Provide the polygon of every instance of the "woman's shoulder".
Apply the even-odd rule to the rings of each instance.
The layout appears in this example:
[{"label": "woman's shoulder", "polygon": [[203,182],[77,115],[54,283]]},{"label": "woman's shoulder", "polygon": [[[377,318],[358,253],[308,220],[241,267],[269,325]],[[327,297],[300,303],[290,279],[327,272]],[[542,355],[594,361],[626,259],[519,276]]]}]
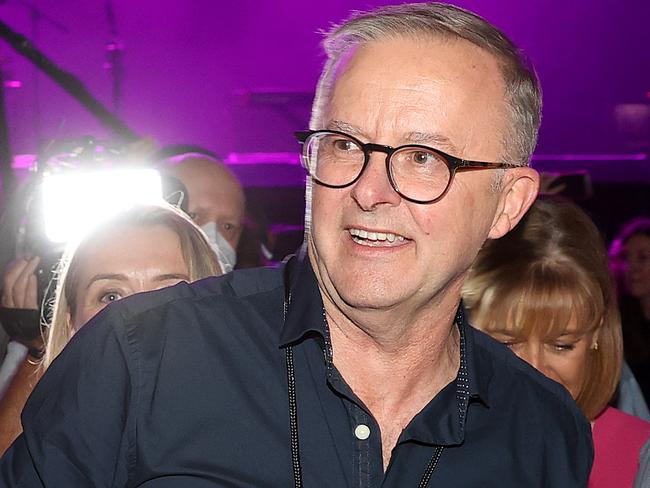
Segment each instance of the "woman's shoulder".
[{"label": "woman's shoulder", "polygon": [[645,442],[650,436],[650,423],[640,418],[631,415],[612,407],[607,407],[596,419],[594,423],[594,432],[602,429],[614,431],[631,435],[638,435]]},{"label": "woman's shoulder", "polygon": [[650,437],[650,423],[637,417],[628,414],[612,407],[608,407],[595,419],[593,427],[593,436],[595,444],[606,443],[619,449],[626,450],[638,453],[646,442]]},{"label": "woman's shoulder", "polygon": [[590,487],[631,486],[639,468],[639,459],[641,450],[650,437],[650,423],[611,407],[609,407],[595,419],[593,427],[593,436],[595,452],[594,464],[590,478]]}]

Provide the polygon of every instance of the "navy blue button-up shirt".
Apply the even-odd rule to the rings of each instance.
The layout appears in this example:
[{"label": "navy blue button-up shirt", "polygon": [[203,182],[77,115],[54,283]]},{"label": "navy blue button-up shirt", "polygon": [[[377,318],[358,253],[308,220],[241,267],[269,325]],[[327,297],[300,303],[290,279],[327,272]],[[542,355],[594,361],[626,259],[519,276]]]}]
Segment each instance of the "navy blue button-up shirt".
[{"label": "navy blue button-up shirt", "polygon": [[284,321],[285,286],[282,269],[243,270],[221,277],[132,297],[107,308],[77,334],[38,385],[23,413],[24,432],[0,462],[0,486],[41,487],[144,487],[148,488],[293,487],[285,347],[293,347],[303,487],[417,487],[438,445],[444,447],[428,487],[585,487],[593,456],[589,425],[565,390],[515,357],[508,349],[468,326],[460,310],[457,324],[461,333],[461,365],[457,376],[406,426],[395,447],[387,471],[383,471],[380,427],[334,367],[319,289],[308,260],[297,258],[290,264],[291,296]]}]

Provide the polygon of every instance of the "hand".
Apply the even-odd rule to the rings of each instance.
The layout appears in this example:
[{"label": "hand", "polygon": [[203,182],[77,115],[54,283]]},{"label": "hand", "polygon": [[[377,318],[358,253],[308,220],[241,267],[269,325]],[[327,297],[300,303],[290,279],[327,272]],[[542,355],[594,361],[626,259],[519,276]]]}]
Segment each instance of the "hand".
[{"label": "hand", "polygon": [[5,270],[3,278],[3,289],[0,301],[1,305],[7,308],[26,309],[38,310],[37,285],[37,278],[35,272],[41,259],[37,256],[29,259],[25,258],[19,258],[10,263]]}]

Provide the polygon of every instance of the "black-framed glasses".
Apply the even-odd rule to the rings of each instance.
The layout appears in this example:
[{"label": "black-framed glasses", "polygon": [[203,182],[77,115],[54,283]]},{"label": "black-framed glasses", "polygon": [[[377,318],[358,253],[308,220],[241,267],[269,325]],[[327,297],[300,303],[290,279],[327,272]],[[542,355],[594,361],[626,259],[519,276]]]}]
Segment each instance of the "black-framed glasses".
[{"label": "black-framed glasses", "polygon": [[371,153],[380,152],[386,154],[386,171],[392,187],[401,196],[407,200],[415,203],[426,204],[437,202],[444,197],[450,187],[456,172],[460,170],[512,168],[515,164],[472,161],[460,159],[433,148],[422,145],[412,144],[395,147],[363,142],[343,132],[331,130],[298,131],[294,134],[302,146],[301,162],[308,173],[318,183],[329,188],[343,188],[351,185],[359,179],[369,162]]}]

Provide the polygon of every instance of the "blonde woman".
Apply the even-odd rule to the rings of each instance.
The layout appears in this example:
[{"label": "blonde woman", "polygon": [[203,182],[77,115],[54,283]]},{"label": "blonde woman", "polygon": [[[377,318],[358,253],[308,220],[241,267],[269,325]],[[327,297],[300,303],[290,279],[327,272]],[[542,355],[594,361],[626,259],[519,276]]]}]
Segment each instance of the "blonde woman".
[{"label": "blonde woman", "polygon": [[171,206],[137,206],[118,215],[94,229],[81,242],[67,250],[62,259],[57,284],[52,322],[49,329],[42,369],[39,369],[39,362],[29,358],[23,363],[0,403],[0,452],[4,452],[21,432],[20,413],[26,400],[43,372],[58,355],[75,333],[109,303],[134,294],[170,286],[182,281],[190,281],[221,274],[221,266],[202,231],[188,218]]},{"label": "blonde woman", "polygon": [[606,248],[598,230],[589,217],[575,205],[567,202],[550,200],[538,200],[517,228],[502,239],[489,242],[480,253],[470,272],[464,288],[464,297],[471,314],[473,324],[509,347],[513,352],[549,377],[564,385],[592,424],[595,454],[589,487],[631,487],[638,469],[640,450],[650,436],[650,424],[608,406],[617,386],[622,363],[622,333],[613,284],[609,273]]}]

